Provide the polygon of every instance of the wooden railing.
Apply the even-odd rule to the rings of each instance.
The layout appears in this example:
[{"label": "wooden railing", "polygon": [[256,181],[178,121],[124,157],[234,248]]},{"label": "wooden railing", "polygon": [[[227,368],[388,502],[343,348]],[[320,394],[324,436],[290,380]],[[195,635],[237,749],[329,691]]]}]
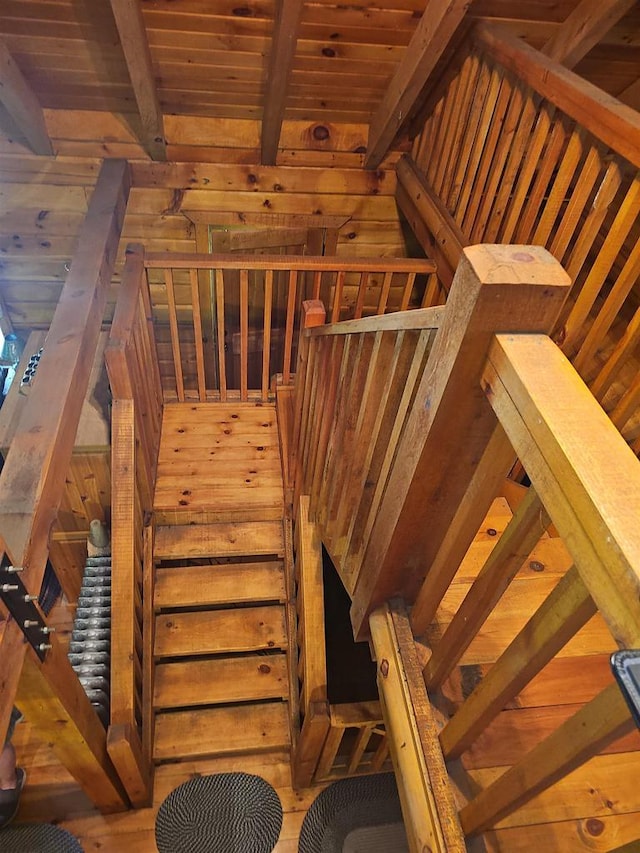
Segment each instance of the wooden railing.
[{"label": "wooden railing", "polygon": [[[640,464],[556,345],[546,335],[495,335],[479,382],[499,421],[494,440],[514,446],[533,485],[440,640],[424,670],[428,690],[437,690],[478,633],[551,519],[575,562],[440,732],[440,742],[446,760],[455,759],[470,747],[500,711],[514,698],[598,611],[611,632],[611,648],[637,648],[640,643],[640,540],[637,525],[640,509]],[[485,831],[617,739],[636,728],[624,697],[612,680],[609,685],[494,782],[474,797],[460,812],[461,825],[468,836]],[[459,564],[453,553],[471,543],[478,527],[463,505],[472,499],[486,510],[488,494],[472,478],[453,525],[458,543],[444,543],[431,566],[411,613],[412,630],[419,636],[427,629]],[[487,452],[477,469],[493,464]]]},{"label": "wooden railing", "polygon": [[150,524],[162,415],[162,395],[155,353],[155,342],[144,272],[142,247],[129,246],[109,342],[105,354],[112,394],[112,506],[111,529],[112,560],[111,647],[111,691],[110,722],[107,745],[109,754],[125,785],[131,802],[138,807],[148,804],[152,791],[152,703],[148,693],[153,682],[153,562],[153,529]]},{"label": "wooden railing", "polygon": [[285,385],[290,381],[296,357],[297,325],[302,301],[322,295],[331,308],[331,321],[373,313],[378,315],[420,304],[436,304],[441,299],[433,261],[402,259],[339,259],[334,257],[249,255],[184,255],[156,254],[145,258],[156,332],[161,375],[165,400],[267,400],[271,392],[271,377],[281,373]]},{"label": "wooden railing", "polygon": [[364,555],[403,430],[405,419],[424,371],[444,309],[438,307],[323,325],[324,313],[321,303],[311,301],[304,304],[303,328],[295,389],[293,442],[295,493],[310,495],[310,516],[319,526],[323,542],[339,570],[346,589],[352,594],[358,579]]},{"label": "wooden railing", "polygon": [[300,687],[301,732],[293,754],[294,784],[302,789],[318,782],[383,770],[388,759],[389,751],[380,704],[376,702],[329,704],[328,699],[322,554],[317,528],[308,518],[309,498],[305,495],[300,497],[295,534],[295,572],[297,591],[298,676]]},{"label": "wooden railing", "polygon": [[[333,548],[337,568],[352,598],[352,619],[356,633],[365,637],[369,624],[378,660],[380,692],[397,773],[406,795],[408,821],[417,820],[420,840],[438,850],[460,849],[460,824],[467,836],[481,833],[634,726],[629,711],[613,683],[511,770],[470,801],[457,817],[446,797],[410,788],[422,774],[442,776],[444,763],[464,753],[495,716],[598,611],[612,632],[611,644],[636,648],[640,642],[640,539],[636,533],[640,507],[640,472],[636,458],[555,344],[545,334],[527,333],[527,326],[551,329],[569,288],[569,278],[548,252],[537,247],[479,246],[465,249],[445,308],[307,329],[302,332],[296,390],[297,489],[310,490],[309,511],[321,538]],[[424,636],[517,454],[534,484],[427,662],[424,673],[428,689],[439,689],[485,621],[523,561],[552,520],[576,562],[439,734],[423,708],[427,694],[406,673],[417,666],[410,627],[376,608],[397,595],[412,606],[410,626],[416,636]],[[342,529],[353,529],[365,555],[354,565],[332,530],[337,517],[331,484],[357,495]],[[419,373],[410,383],[399,368],[406,326],[421,323],[439,329],[421,357],[406,359]],[[401,326],[392,336],[380,380],[382,388],[365,419],[366,378],[378,369],[370,362],[375,343],[367,343],[366,334],[389,335],[392,322]],[[372,447],[363,449],[365,465],[356,458],[354,436],[369,437]],[[381,498],[360,509],[367,489]],[[347,347],[360,358],[343,358]],[[345,331],[360,335],[349,344]],[[323,405],[314,418],[314,399]],[[394,653],[403,634],[403,653]]]},{"label": "wooden railing", "polygon": [[432,94],[427,120],[413,147],[412,158],[403,158],[398,167],[398,201],[428,253],[438,261],[440,276],[452,278],[462,246],[478,243],[531,243],[545,246],[565,268],[573,283],[570,297],[552,334],[636,453],[640,450],[640,385],[636,353],[640,338],[640,311],[636,284],[640,270],[640,115],[514,37],[492,26],[480,24],[460,49],[460,60]]}]

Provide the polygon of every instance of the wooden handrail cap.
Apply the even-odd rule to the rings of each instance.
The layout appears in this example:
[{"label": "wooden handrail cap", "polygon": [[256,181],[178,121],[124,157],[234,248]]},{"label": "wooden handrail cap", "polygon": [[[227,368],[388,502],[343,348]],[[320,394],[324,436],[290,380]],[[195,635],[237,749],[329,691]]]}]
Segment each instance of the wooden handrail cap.
[{"label": "wooden handrail cap", "polygon": [[570,287],[571,279],[561,265],[550,252],[540,246],[509,244],[480,244],[463,248],[463,256],[471,266],[480,281],[493,284],[506,283],[515,283],[532,284],[559,287]]}]

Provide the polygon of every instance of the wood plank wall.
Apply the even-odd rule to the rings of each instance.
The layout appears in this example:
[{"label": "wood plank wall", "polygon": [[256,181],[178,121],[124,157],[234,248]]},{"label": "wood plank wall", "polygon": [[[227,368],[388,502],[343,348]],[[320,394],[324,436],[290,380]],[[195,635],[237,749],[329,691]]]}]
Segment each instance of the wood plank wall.
[{"label": "wood plank wall", "polygon": [[[314,140],[312,124],[301,122],[285,123],[283,136],[292,165],[297,159],[319,164],[310,168],[294,166],[260,167],[258,163],[259,121],[232,122],[167,117],[168,136],[178,144],[169,146],[169,156],[204,157],[218,161],[160,164],[133,160],[134,183],[120,247],[114,287],[118,282],[127,242],[142,242],[149,251],[196,251],[195,226],[184,213],[215,211],[217,224],[239,227],[245,221],[295,226],[299,217],[339,217],[344,223],[339,232],[337,254],[343,256],[404,256],[406,251],[394,197],[396,152],[376,173],[361,170],[362,154],[353,152],[366,144],[366,125],[330,126],[328,140]],[[37,158],[6,136],[0,136],[0,295],[16,328],[48,326],[100,166],[99,156],[121,154],[136,159],[144,155],[133,134],[114,114],[50,113],[50,126],[60,157]],[[107,318],[112,316],[115,292],[111,292]],[[102,135],[110,141],[102,145],[94,141]]]}]

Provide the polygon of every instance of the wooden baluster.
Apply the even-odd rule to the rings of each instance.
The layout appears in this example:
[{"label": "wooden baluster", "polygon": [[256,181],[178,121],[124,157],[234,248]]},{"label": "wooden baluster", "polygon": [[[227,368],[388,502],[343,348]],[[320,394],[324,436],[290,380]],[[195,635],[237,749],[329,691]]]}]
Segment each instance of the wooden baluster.
[{"label": "wooden baluster", "polygon": [[441,732],[440,741],[446,758],[450,759],[458,756],[466,750],[491,721],[524,686],[551,660],[597,611],[596,607],[576,568],[572,567],[565,575],[490,670],[482,681]]},{"label": "wooden baluster", "polygon": [[635,723],[617,685],[612,684],[586,705],[516,764],[479,794],[460,811],[460,819],[466,835],[476,835],[488,829],[602,750],[611,743],[633,730]]},{"label": "wooden baluster", "polygon": [[365,752],[377,723],[372,723],[367,725],[360,727],[350,754],[348,760],[346,775],[351,775],[355,773]]},{"label": "wooden baluster", "polygon": [[192,305],[194,333],[196,357],[198,386],[199,398],[201,402],[206,401],[206,391],[205,368],[202,325],[200,307],[198,270],[190,270],[191,297]]},{"label": "wooden baluster", "polygon": [[227,391],[226,374],[227,370],[226,357],[225,328],[225,315],[224,317],[225,303],[224,276],[223,270],[217,269],[215,273],[216,303],[217,331],[217,335],[219,383],[220,402],[225,402],[227,398]]},{"label": "wooden baluster", "polygon": [[438,297],[440,290],[440,284],[436,273],[429,275],[421,304],[421,308],[431,307],[438,304]]},{"label": "wooden baluster", "polygon": [[436,646],[423,673],[428,690],[436,690],[451,672],[482,626],[548,525],[549,519],[534,489],[530,489],[488,558],[444,634]]},{"label": "wooden baluster", "polygon": [[263,403],[268,400],[270,371],[271,324],[273,284],[273,270],[265,270],[264,306],[263,335],[262,374],[261,386]]},{"label": "wooden baluster", "polygon": [[384,275],[376,312],[377,315],[381,315],[385,313],[393,275],[393,272],[386,272]]},{"label": "wooden baluster", "polygon": [[248,279],[248,269],[240,269],[240,304],[239,308],[240,312],[240,399],[245,403],[248,399],[248,322],[249,318]]},{"label": "wooden baluster", "polygon": [[287,308],[285,334],[285,341],[283,365],[283,381],[285,385],[290,382],[293,339],[294,329],[295,310],[297,287],[297,270],[289,270]]},{"label": "wooden baluster", "polygon": [[331,318],[332,323],[339,321],[341,312],[344,283],[345,271],[343,270],[339,270],[336,276],[332,309]]},{"label": "wooden baluster", "polygon": [[318,761],[330,729],[330,720],[329,707],[326,702],[312,702],[308,711],[305,715],[300,735],[293,755],[292,764],[293,784],[296,789],[303,789],[309,787],[315,779]]},{"label": "wooden baluster", "polygon": [[332,768],[342,740],[345,730],[344,729],[333,725],[333,720],[332,724],[327,735],[318,764],[316,775],[316,779],[320,781],[328,776]]},{"label": "wooden baluster", "polygon": [[315,270],[313,278],[313,291],[312,300],[320,300],[320,293],[322,277],[322,272],[319,270]]},{"label": "wooden baluster", "polygon": [[400,310],[403,311],[408,309],[411,296],[416,276],[416,273],[408,273],[402,295],[400,306]]},{"label": "wooden baluster", "polygon": [[175,299],[173,273],[171,269],[165,269],[165,282],[166,286],[169,318],[172,350],[174,365],[174,369],[176,384],[176,389],[178,401],[183,402],[185,398],[184,391],[184,385],[177,315],[177,311]]},{"label": "wooden baluster", "polygon": [[640,342],[640,308],[637,308],[623,335],[617,343],[613,351],[593,382],[590,386],[591,393],[601,402],[610,386],[615,379],[619,370],[625,361],[630,357]]},{"label": "wooden baluster", "polygon": [[369,272],[361,272],[360,277],[354,313],[354,319],[361,319],[365,302],[366,293],[369,277]]}]

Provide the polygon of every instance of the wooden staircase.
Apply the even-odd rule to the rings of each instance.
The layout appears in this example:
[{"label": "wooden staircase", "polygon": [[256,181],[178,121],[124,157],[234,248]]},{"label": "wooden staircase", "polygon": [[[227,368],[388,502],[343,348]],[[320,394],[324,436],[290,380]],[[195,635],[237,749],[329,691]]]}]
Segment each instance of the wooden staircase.
[{"label": "wooden staircase", "polygon": [[[214,489],[200,515],[196,506],[188,506],[188,523],[166,524],[157,527],[154,546],[155,583],[154,602],[155,621],[153,706],[155,714],[154,760],[161,762],[212,756],[288,749],[290,744],[288,595],[285,573],[284,517],[273,519],[273,476],[269,483],[269,511],[266,521],[259,511],[259,484],[252,492],[249,510],[241,499],[246,493],[244,480],[237,483],[238,503],[233,507],[228,496],[233,492],[233,472],[229,472],[224,483],[224,511],[219,522],[210,520],[216,517]],[[219,476],[224,480],[224,464]]]}]

